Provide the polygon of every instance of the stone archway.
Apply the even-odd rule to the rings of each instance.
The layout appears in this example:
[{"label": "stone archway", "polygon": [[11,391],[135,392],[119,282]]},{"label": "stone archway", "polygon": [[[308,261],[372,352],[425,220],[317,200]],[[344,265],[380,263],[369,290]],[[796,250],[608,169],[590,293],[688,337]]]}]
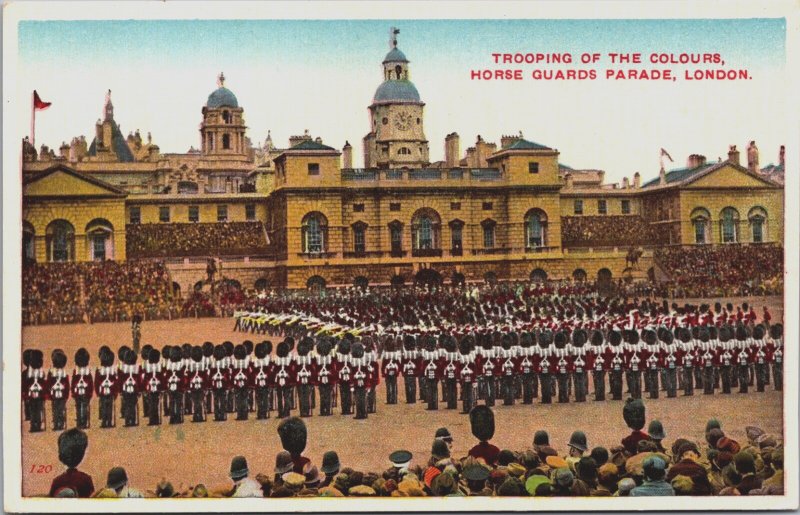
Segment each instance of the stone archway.
[{"label": "stone archway", "polygon": [[545,270],[539,268],[535,268],[530,274],[530,281],[534,283],[542,283],[547,281],[548,276]]},{"label": "stone archway", "polygon": [[415,279],[415,283],[419,285],[435,286],[442,284],[442,277],[440,273],[433,269],[429,268],[425,268],[416,273]]}]

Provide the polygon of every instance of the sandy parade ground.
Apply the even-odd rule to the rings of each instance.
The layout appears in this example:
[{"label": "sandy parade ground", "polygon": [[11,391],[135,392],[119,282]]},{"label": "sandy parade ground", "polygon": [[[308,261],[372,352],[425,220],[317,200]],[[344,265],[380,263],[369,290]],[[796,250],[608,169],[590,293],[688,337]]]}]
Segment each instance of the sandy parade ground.
[{"label": "sandy parade ground", "polygon": [[[241,454],[247,457],[251,473],[272,473],[276,453],[282,450],[276,430],[279,421],[273,411],[269,420],[236,421],[231,414],[226,422],[191,423],[189,416],[182,425],[123,427],[120,421],[115,429],[99,429],[96,398],[91,403],[92,427],[88,430],[89,448],[81,468],[94,478],[96,488],[103,485],[109,469],[120,464],[126,468],[132,486],[142,490],[151,489],[164,477],[179,489],[202,482],[207,485],[227,484],[231,457]],[[342,465],[377,473],[389,467],[388,455],[396,449],[411,450],[417,463],[427,462],[435,430],[445,425],[454,436],[453,455],[462,457],[476,441],[470,432],[468,417],[454,410],[425,411],[423,404],[386,406],[383,383],[378,390],[378,412],[364,421],[336,414],[330,417],[315,416],[305,419],[309,434],[306,455],[319,466],[324,451],[337,450]],[[517,405],[511,407],[495,406],[497,432],[493,442],[502,449],[522,450],[530,446],[536,429],[548,430],[553,447],[564,453],[572,430],[581,429],[587,433],[589,447],[615,445],[630,432],[622,419],[622,401],[593,402],[591,395],[586,403]],[[745,443],[744,426],[754,424],[775,435],[783,432],[783,396],[769,385],[765,393],[703,395],[698,390],[693,397],[645,399],[648,420],[660,419],[665,427],[667,448],[679,436],[702,442],[706,419],[717,416],[728,436]],[[97,350],[104,344],[116,349],[132,340],[129,323],[104,323],[23,327],[22,348],[38,348],[44,351],[46,368],[50,366],[50,352],[57,347],[65,350],[69,358],[68,369],[73,367],[74,351],[84,345],[90,352],[92,366],[98,365]],[[232,319],[211,318],[145,322],[142,327],[142,342],[155,345],[231,341],[238,344],[247,339],[260,342],[261,336],[234,332]],[[47,432],[30,434],[26,423],[22,428],[22,475],[24,496],[47,494],[51,480],[64,470],[57,456],[57,433],[50,430],[50,410],[47,406]],[[775,321],[782,320],[781,298],[748,299],[758,311],[767,303]],[[68,402],[68,427],[75,426],[74,402]],[[400,401],[404,400],[401,386]]]}]

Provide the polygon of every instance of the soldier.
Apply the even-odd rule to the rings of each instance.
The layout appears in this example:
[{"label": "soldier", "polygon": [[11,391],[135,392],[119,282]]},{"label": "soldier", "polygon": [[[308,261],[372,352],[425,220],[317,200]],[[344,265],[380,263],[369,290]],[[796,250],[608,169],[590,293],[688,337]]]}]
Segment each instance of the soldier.
[{"label": "soldier", "polygon": [[181,346],[181,356],[180,367],[183,377],[183,410],[184,414],[192,414],[193,403],[192,400],[191,393],[188,387],[189,371],[193,361],[191,356],[192,352],[192,344],[186,343]]},{"label": "soldier", "polygon": [[568,389],[570,376],[571,360],[566,347],[568,338],[567,334],[563,331],[559,331],[555,335],[554,341],[555,345],[555,351],[556,367],[558,390],[558,403],[565,403],[569,402],[569,393]]},{"label": "soldier", "polygon": [[492,344],[491,336],[484,334],[482,337],[482,350],[481,375],[479,380],[483,387],[486,406],[492,407],[495,403],[496,395],[495,379],[496,371],[496,362],[495,358],[496,354],[496,350]]},{"label": "soldier", "polygon": [[426,337],[424,341],[425,346],[422,352],[422,360],[423,374],[425,378],[424,382],[426,387],[425,401],[427,402],[427,410],[438,410],[438,382],[441,376],[441,368],[436,350],[436,341],[431,337]]},{"label": "soldier", "polygon": [[626,376],[631,396],[635,399],[640,399],[642,394],[641,373],[641,369],[643,365],[643,357],[645,354],[639,334],[636,330],[626,330],[626,341],[628,358],[626,362]]},{"label": "soldier", "polygon": [[642,440],[648,440],[649,436],[641,430],[644,426],[645,422],[645,405],[641,399],[628,398],[623,408],[623,418],[627,426],[632,430],[631,434],[624,438],[621,442],[630,457],[638,453],[638,443]]},{"label": "soldier", "polygon": [[23,391],[24,399],[28,402],[30,419],[30,432],[39,432],[44,431],[44,425],[46,418],[44,401],[45,401],[47,382],[47,376],[43,366],[43,353],[39,350],[33,350],[29,357],[29,368],[26,375],[25,389]]},{"label": "soldier", "polygon": [[459,354],[459,360],[457,369],[459,381],[461,385],[463,414],[468,414],[474,405],[474,392],[476,376],[473,341],[472,336],[467,336],[462,339],[458,346]]},{"label": "soldier", "polygon": [[170,397],[169,408],[169,424],[176,424],[183,423],[184,412],[184,408],[183,404],[187,378],[182,367],[182,349],[177,346],[172,346],[170,350],[169,360],[166,364],[164,373],[165,377],[165,384],[166,394]]},{"label": "soldier", "polygon": [[242,344],[234,346],[234,363],[230,370],[232,387],[233,387],[235,402],[236,420],[248,420],[249,416],[249,409],[248,400],[251,387],[250,379],[251,375],[247,361],[247,348]]},{"label": "soldier", "polygon": [[613,330],[609,333],[609,341],[611,345],[609,349],[613,356],[610,361],[610,374],[609,383],[612,400],[622,400],[623,379],[624,355],[621,345],[622,341],[622,335],[619,331]]},{"label": "soldier", "polygon": [[[203,368],[207,376],[209,375],[212,367],[215,345],[207,340],[202,346],[202,352],[203,356],[202,363]],[[213,412],[213,407],[212,403],[213,395],[209,377],[207,383],[208,385],[205,391],[204,398],[205,413],[207,414]]]},{"label": "soldier", "polygon": [[764,392],[768,373],[768,362],[766,345],[764,341],[766,334],[766,329],[764,325],[760,324],[754,327],[752,337],[753,341],[751,355],[754,356],[756,383],[756,388],[758,392]]},{"label": "soldier", "polygon": [[677,396],[677,370],[679,366],[679,362],[678,347],[674,340],[673,333],[667,329],[662,327],[658,332],[663,348],[664,360],[664,382],[668,398],[673,398]]},{"label": "soldier", "polygon": [[290,350],[290,345],[289,338],[278,344],[276,352],[277,356],[276,361],[275,386],[277,397],[279,419],[289,417],[292,404],[293,391],[292,389],[295,383],[295,369],[292,362],[292,358],[289,356]]},{"label": "soldier", "polygon": [[679,335],[682,356],[683,382],[684,396],[692,396],[694,391],[693,384],[694,378],[693,374],[694,370],[694,346],[692,342],[692,336],[690,330],[684,327],[677,330]]},{"label": "soldier", "polygon": [[782,340],[783,332],[783,325],[778,323],[771,326],[770,329],[770,335],[772,339],[774,347],[772,354],[773,381],[775,391],[782,391],[783,387],[783,344]]},{"label": "soldier", "polygon": [[194,346],[191,351],[191,361],[187,371],[187,390],[189,394],[192,405],[192,423],[203,422],[206,420],[204,399],[206,391],[210,389],[210,380],[203,358],[203,349],[199,346]]},{"label": "soldier", "polygon": [[24,410],[24,421],[30,421],[29,404],[25,393],[29,382],[30,358],[35,349],[25,349],[22,354],[23,366],[21,384],[21,394]]},{"label": "soldier", "polygon": [[588,386],[588,380],[586,372],[586,361],[583,359],[586,353],[584,348],[587,340],[587,332],[583,329],[574,330],[572,337],[573,341],[573,358],[571,361],[571,369],[573,376],[575,387],[575,402],[585,402]]},{"label": "soldier", "polygon": [[550,347],[553,339],[552,332],[546,330],[539,333],[538,345],[540,350],[540,356],[539,369],[541,393],[541,404],[550,404],[552,400],[551,363],[550,359],[552,350]]},{"label": "soldier", "polygon": [[705,395],[710,395],[714,393],[714,354],[710,340],[710,333],[709,328],[704,326],[699,329],[698,334],[698,338],[700,342],[702,371],[703,371],[702,382]]},{"label": "soldier", "polygon": [[367,413],[376,413],[377,401],[377,387],[380,381],[380,370],[377,352],[375,345],[371,337],[366,337],[364,342],[365,352],[365,357],[367,368],[368,378],[367,401]]},{"label": "soldier", "polygon": [[327,337],[323,337],[317,344],[317,351],[315,373],[316,383],[319,389],[320,401],[320,416],[328,416],[332,415],[332,395],[333,391],[336,387],[338,377],[337,376],[336,363],[331,355],[333,345]]},{"label": "soldier", "polygon": [[518,370],[521,374],[522,380],[522,392],[523,404],[532,404],[534,396],[534,382],[536,378],[534,371],[534,365],[532,360],[533,350],[533,340],[530,332],[524,332],[520,337],[521,349],[520,355],[518,358]]},{"label": "soldier", "polygon": [[[352,388],[354,392],[355,414],[355,419],[367,419],[367,402],[366,397],[369,384],[369,380],[364,348],[362,343],[357,342],[352,345],[351,352],[353,369],[353,373],[351,381]],[[434,393],[433,398],[437,397]]]},{"label": "soldier", "polygon": [[227,393],[231,383],[229,370],[226,365],[225,354],[225,349],[221,344],[214,347],[212,364],[208,373],[210,382],[211,389],[213,393],[213,409],[215,421],[225,421],[227,418]]},{"label": "soldier", "polygon": [[119,375],[119,385],[118,389],[121,395],[121,410],[125,428],[139,425],[138,416],[138,397],[141,391],[141,381],[139,369],[137,362],[138,353],[128,349],[123,354],[121,358],[122,363]]},{"label": "soldier", "polygon": [[[225,341],[222,345],[225,353],[224,360],[224,365],[227,370],[232,383],[235,345],[229,341]],[[236,389],[229,387],[226,393],[226,413],[233,413],[235,410],[235,390]]]},{"label": "soldier", "polygon": [[153,349],[148,352],[148,362],[145,364],[141,380],[144,386],[148,400],[148,411],[147,415],[149,420],[148,425],[151,426],[160,425],[161,421],[161,395],[165,388],[166,378],[162,371],[161,364],[161,352],[157,349]]},{"label": "soldier", "polygon": [[749,371],[750,358],[747,345],[748,334],[744,326],[740,324],[736,328],[736,355],[739,389],[739,393],[748,393]]},{"label": "soldier", "polygon": [[644,340],[648,348],[647,351],[645,384],[650,399],[657,399],[659,396],[659,375],[663,362],[660,353],[660,347],[658,341],[656,332],[651,329],[645,329],[643,333]]},{"label": "soldier", "polygon": [[605,376],[609,366],[606,362],[603,333],[599,330],[594,330],[591,335],[591,348],[587,354],[587,368],[592,370],[593,381],[595,393],[595,401],[605,401]]},{"label": "soldier", "polygon": [[297,353],[295,356],[294,365],[296,372],[299,401],[299,409],[301,417],[309,417],[312,415],[311,396],[315,379],[312,366],[313,360],[310,354],[314,346],[313,341],[310,337],[305,337],[298,342]]},{"label": "soldier", "polygon": [[514,404],[514,380],[518,373],[516,359],[513,351],[514,343],[512,334],[506,334],[502,336],[501,343],[501,349],[499,349],[499,359],[498,363],[501,376],[501,381],[503,401],[503,405],[510,406]]},{"label": "soldier", "polygon": [[381,372],[386,382],[386,404],[397,404],[397,399],[398,395],[397,388],[398,376],[401,371],[402,358],[401,353],[395,346],[395,342],[393,337],[389,337],[386,341],[381,361]]},{"label": "soldier", "polygon": [[93,375],[89,366],[89,352],[84,348],[80,348],[76,353],[74,359],[76,366],[70,382],[71,386],[71,396],[75,399],[76,411],[76,424],[79,429],[87,429],[90,425],[90,401],[94,392],[94,386]]},{"label": "soldier", "polygon": [[722,394],[731,394],[731,372],[733,361],[732,327],[725,325],[719,328],[720,350],[719,358],[720,364],[720,371]]},{"label": "soldier", "polygon": [[299,417],[292,417],[282,421],[278,426],[277,430],[283,449],[289,453],[291,458],[293,467],[292,469],[294,473],[302,474],[307,464],[311,461],[302,455],[307,443],[307,429],[304,422]]},{"label": "soldier", "polygon": [[53,366],[48,373],[46,383],[46,398],[51,399],[53,423],[52,426],[54,431],[60,431],[66,429],[66,413],[67,401],[69,397],[69,378],[65,370],[67,359],[66,355],[61,349],[57,349],[52,352],[51,358]]},{"label": "soldier", "polygon": [[138,312],[133,315],[132,320],[132,339],[133,351],[138,354],[140,349],[141,331],[141,326],[143,319],[140,313]]},{"label": "soldier", "polygon": [[269,398],[271,394],[269,385],[270,379],[270,370],[269,355],[271,352],[271,342],[263,341],[255,345],[254,351],[255,357],[252,374],[253,378],[252,382],[255,390],[255,398],[256,416],[258,420],[263,420],[269,418]]},{"label": "soldier", "polygon": [[403,350],[402,373],[404,378],[406,402],[408,404],[412,404],[416,403],[416,399],[417,377],[420,371],[419,362],[417,354],[415,338],[409,334],[404,337]]},{"label": "soldier", "polygon": [[445,337],[444,346],[446,353],[443,364],[442,373],[443,382],[445,390],[445,397],[447,409],[456,409],[458,398],[457,384],[459,379],[458,374],[459,357],[458,357],[456,340],[451,336]]},{"label": "soldier", "polygon": [[344,339],[337,345],[337,352],[336,369],[338,374],[337,381],[339,388],[341,400],[341,415],[353,415],[351,382],[353,371],[350,353],[351,351],[351,344],[349,339]]},{"label": "soldier", "polygon": [[494,466],[500,453],[500,449],[490,443],[489,440],[494,436],[495,430],[495,424],[493,412],[488,406],[483,406],[479,405],[474,407],[470,412],[470,422],[472,434],[479,440],[479,444],[470,449],[468,455],[476,459],[482,458],[488,466]]}]

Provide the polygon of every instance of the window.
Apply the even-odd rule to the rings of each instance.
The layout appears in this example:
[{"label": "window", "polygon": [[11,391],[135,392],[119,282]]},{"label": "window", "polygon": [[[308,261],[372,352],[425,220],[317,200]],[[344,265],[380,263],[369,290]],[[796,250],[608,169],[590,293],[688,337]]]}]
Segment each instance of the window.
[{"label": "window", "polygon": [[256,208],[255,204],[246,204],[245,207],[245,212],[246,220],[249,221],[255,221],[256,219]]},{"label": "window", "polygon": [[581,199],[575,199],[574,202],[574,214],[578,215],[582,215],[583,213],[583,200]]},{"label": "window", "polygon": [[402,147],[398,149],[398,154],[401,155],[411,155],[411,151],[409,148],[405,147]]},{"label": "window", "polygon": [[366,227],[364,223],[358,223],[353,226],[353,230],[354,252],[357,254],[363,254],[365,251],[365,235]]},{"label": "window", "polygon": [[709,242],[708,235],[709,231],[708,231],[710,220],[710,213],[704,208],[696,208],[691,212],[690,219],[693,227],[695,243],[698,244],[704,244]]},{"label": "window", "polygon": [[760,207],[753,207],[748,214],[749,223],[750,221],[752,242],[759,243],[766,241],[766,233],[767,211]]},{"label": "window", "polygon": [[311,175],[316,176],[320,174],[320,167],[318,163],[309,163],[308,166],[308,175]]},{"label": "window", "polygon": [[461,255],[463,247],[462,238],[462,234],[463,224],[460,222],[451,222],[451,251],[453,255]]},{"label": "window", "polygon": [[630,200],[622,200],[621,203],[621,210],[622,214],[630,214],[631,212],[631,205]]},{"label": "window", "polygon": [[141,224],[141,208],[137,206],[133,207],[130,207],[129,216],[130,224]]},{"label": "window", "polygon": [[401,209],[401,204],[399,203],[390,203],[389,207],[390,211],[400,211]]},{"label": "window", "polygon": [[217,221],[220,222],[227,222],[228,218],[228,206],[226,205],[218,205],[217,208]]},{"label": "window", "polygon": [[731,207],[727,207],[721,211],[721,237],[722,243],[736,243],[738,240],[738,226],[739,218],[738,211]]},{"label": "window", "polygon": [[455,211],[461,209],[461,203],[459,202],[451,202],[450,206],[451,210]]},{"label": "window", "polygon": [[483,244],[484,248],[489,249],[494,248],[495,244],[495,223],[492,221],[486,221],[482,224],[483,226]]},{"label": "window", "polygon": [[170,222],[170,207],[168,206],[163,206],[159,207],[159,221],[163,223],[167,223]]},{"label": "window", "polygon": [[493,203],[491,202],[483,202],[482,207],[482,209],[485,211],[494,209],[493,208]]},{"label": "window", "polygon": [[390,225],[390,233],[391,251],[393,255],[397,255],[402,253],[402,226],[398,223]]},{"label": "window", "polygon": [[74,253],[75,234],[74,227],[68,222],[64,220],[55,220],[49,224],[46,230],[46,240],[47,254],[50,262],[57,262],[74,261],[75,256]]},{"label": "window", "polygon": [[311,213],[304,218],[302,228],[302,240],[304,253],[314,254],[323,253],[325,248],[327,225],[327,219],[320,213]]},{"label": "window", "polygon": [[388,123],[388,119],[387,117],[383,117],[382,122],[383,125],[387,125]]},{"label": "window", "polygon": [[208,133],[208,146],[210,151],[213,151],[214,149],[214,134],[212,133]]},{"label": "window", "polygon": [[199,206],[189,206],[188,209],[188,218],[189,222],[199,222]]},{"label": "window", "polygon": [[431,209],[427,208],[423,208],[416,212],[412,220],[412,238],[413,250],[432,250],[439,249],[439,242],[440,220],[438,213]]},{"label": "window", "polygon": [[364,204],[362,203],[355,203],[357,204],[353,204],[353,211],[356,212],[364,212]]},{"label": "window", "polygon": [[543,210],[537,209],[532,209],[526,216],[525,222],[526,238],[526,247],[531,249],[535,248],[544,247],[546,244],[546,235],[547,217]]},{"label": "window", "polygon": [[529,162],[529,173],[536,174],[540,173],[539,172],[539,163],[537,162]]},{"label": "window", "polygon": [[602,199],[598,200],[598,213],[602,215],[608,214],[607,213],[607,202],[605,199]]},{"label": "window", "polygon": [[230,135],[226,133],[222,135],[222,141],[223,149],[227,150],[231,148],[230,145]]}]

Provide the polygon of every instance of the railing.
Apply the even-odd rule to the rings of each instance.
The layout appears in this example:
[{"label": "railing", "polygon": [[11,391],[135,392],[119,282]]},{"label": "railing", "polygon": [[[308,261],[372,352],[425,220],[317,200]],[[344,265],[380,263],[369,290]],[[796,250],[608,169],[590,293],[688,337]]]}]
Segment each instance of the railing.
[{"label": "railing", "polygon": [[403,176],[403,171],[401,170],[387,170],[385,173],[385,178],[388,180],[402,180]]},{"label": "railing", "polygon": [[346,181],[370,181],[377,180],[379,176],[378,170],[374,169],[348,169],[346,170],[342,170],[342,179]]},{"label": "railing", "polygon": [[501,170],[493,168],[481,168],[467,169],[463,168],[435,169],[426,168],[420,169],[388,169],[366,168],[341,169],[341,180],[348,182],[389,180],[393,181],[406,179],[411,181],[424,180],[450,180],[459,181],[467,179],[479,181],[496,181],[504,178]]},{"label": "railing", "polygon": [[482,180],[498,180],[502,178],[502,174],[499,169],[489,168],[481,168],[477,169],[471,169],[470,173],[473,179]]},{"label": "railing", "polygon": [[435,169],[421,169],[417,170],[409,170],[408,175],[410,180],[440,180],[442,176],[441,170]]}]

